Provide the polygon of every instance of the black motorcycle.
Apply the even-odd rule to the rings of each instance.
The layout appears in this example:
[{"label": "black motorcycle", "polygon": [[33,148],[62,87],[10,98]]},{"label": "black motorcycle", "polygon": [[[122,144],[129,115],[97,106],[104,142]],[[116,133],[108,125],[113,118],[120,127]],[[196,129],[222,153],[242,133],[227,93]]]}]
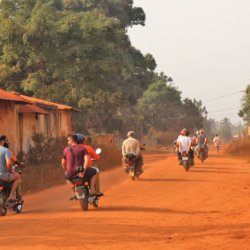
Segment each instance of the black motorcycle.
[{"label": "black motorcycle", "polygon": [[[21,199],[21,201],[16,199],[13,201],[8,201],[8,198],[11,190],[12,184],[12,182],[7,182],[0,180],[0,216],[4,216],[6,215],[8,210],[13,211],[17,213],[21,213],[23,206],[23,202]],[[16,168],[19,166],[15,165],[11,168],[16,171],[17,171]],[[21,174],[21,170],[19,170],[18,169],[18,173]],[[15,195],[17,199],[17,192],[15,192]]]},{"label": "black motorcycle", "polygon": [[[82,210],[87,211],[89,206],[89,204],[96,208],[98,207],[99,203],[99,197],[103,196],[103,194],[98,195],[94,196],[90,196],[90,184],[85,178],[82,174],[84,170],[82,165],[77,169],[77,175],[73,178],[73,182],[75,193],[75,199],[78,200],[82,209]],[[101,153],[101,149],[97,149],[95,153],[99,154]]]},{"label": "black motorcycle", "polygon": [[132,153],[129,153],[125,155],[125,161],[127,168],[128,175],[130,176],[132,180],[138,179],[141,173],[142,172],[138,170],[136,166],[137,164],[137,159],[136,155]]},{"label": "black motorcycle", "polygon": [[199,147],[197,154],[197,155],[200,160],[202,164],[204,161],[207,157],[206,158],[206,153],[204,147]]},{"label": "black motorcycle", "polygon": [[90,196],[90,186],[88,181],[86,180],[85,180],[84,176],[80,176],[83,171],[83,167],[79,167],[78,170],[78,175],[77,175],[73,178],[73,182],[75,193],[75,199],[78,200],[82,209],[82,210],[87,211],[90,203],[90,205],[92,205],[97,208],[98,207],[99,197],[102,196],[103,196],[103,194],[94,196]]},{"label": "black motorcycle", "polygon": [[190,167],[194,165],[193,159],[191,159],[190,155],[191,154],[185,151],[184,150],[181,154],[181,165],[183,165],[183,166],[185,170],[185,171],[189,171]]}]

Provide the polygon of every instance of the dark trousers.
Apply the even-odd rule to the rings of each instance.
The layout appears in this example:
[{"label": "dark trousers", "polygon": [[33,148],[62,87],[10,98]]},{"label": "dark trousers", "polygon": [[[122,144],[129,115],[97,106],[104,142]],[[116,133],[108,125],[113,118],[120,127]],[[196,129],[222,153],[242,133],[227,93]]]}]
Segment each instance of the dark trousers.
[{"label": "dark trousers", "polygon": [[[142,171],[142,167],[144,164],[142,155],[141,154],[136,158],[135,167],[138,171]],[[123,165],[123,169],[126,171],[127,169],[126,160],[123,156],[122,161]]]}]

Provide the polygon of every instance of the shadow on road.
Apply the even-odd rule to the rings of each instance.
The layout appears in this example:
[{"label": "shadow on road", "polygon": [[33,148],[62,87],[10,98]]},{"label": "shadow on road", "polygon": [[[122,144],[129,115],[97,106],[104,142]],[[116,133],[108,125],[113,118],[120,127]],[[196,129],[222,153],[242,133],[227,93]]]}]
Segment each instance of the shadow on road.
[{"label": "shadow on road", "polygon": [[218,211],[192,211],[180,210],[176,210],[165,208],[149,207],[131,206],[118,206],[120,205],[116,206],[101,207],[97,210],[94,211],[103,212],[114,212],[112,211],[120,212],[124,211],[125,212],[140,212],[161,213],[165,213],[184,214],[202,214],[221,213]]},{"label": "shadow on road", "polygon": [[203,180],[198,180],[182,179],[171,179],[157,178],[153,179],[155,178],[141,178],[140,181],[147,182],[186,182],[184,181],[191,182],[198,182]]},{"label": "shadow on road", "polygon": [[211,167],[204,166],[200,167],[196,166],[195,169],[199,169],[200,170],[204,169],[209,170],[226,170],[237,171],[241,171],[246,169],[235,168],[231,167],[231,168],[222,167],[218,167],[214,166],[216,167],[213,167],[209,166]]},{"label": "shadow on road", "polygon": [[202,169],[196,170],[197,169],[193,169],[188,172],[196,172],[205,173],[220,174],[243,174],[250,173],[245,171],[244,172],[242,171],[218,171],[214,170],[216,171],[210,170],[205,170],[207,169],[201,170]]},{"label": "shadow on road", "polygon": [[[219,164],[216,162],[205,162],[202,164],[200,164],[205,166],[208,165],[216,165],[214,166],[218,165],[236,165],[239,163],[230,163],[226,162],[222,163],[220,162]],[[241,163],[240,163],[240,165],[245,165]]]}]

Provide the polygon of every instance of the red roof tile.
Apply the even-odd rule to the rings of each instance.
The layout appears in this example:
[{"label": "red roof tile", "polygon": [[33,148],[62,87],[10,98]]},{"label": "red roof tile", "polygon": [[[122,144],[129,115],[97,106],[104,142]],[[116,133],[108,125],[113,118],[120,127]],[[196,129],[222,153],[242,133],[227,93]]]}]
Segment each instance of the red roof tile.
[{"label": "red roof tile", "polygon": [[13,101],[21,103],[38,104],[43,104],[61,110],[68,110],[81,111],[79,110],[74,108],[70,106],[65,105],[56,103],[54,102],[47,101],[40,99],[28,96],[22,95],[16,92],[8,92],[2,89],[0,89],[0,100],[6,100]]},{"label": "red roof tile", "polygon": [[20,107],[18,111],[20,113],[34,113],[43,114],[47,114],[49,113],[45,110],[33,104],[26,104],[28,105],[24,105],[20,106]]},{"label": "red roof tile", "polygon": [[27,101],[28,101],[35,104],[43,104],[54,107],[58,108],[60,110],[75,110],[79,111],[78,110],[73,108],[73,107],[61,104],[60,104],[53,102],[47,101],[40,99],[36,98],[23,95],[20,94],[19,96]]},{"label": "red roof tile", "polygon": [[6,91],[2,89],[0,89],[0,100],[4,100],[17,102],[22,103],[31,103],[27,100],[25,100],[17,95],[14,94]]}]

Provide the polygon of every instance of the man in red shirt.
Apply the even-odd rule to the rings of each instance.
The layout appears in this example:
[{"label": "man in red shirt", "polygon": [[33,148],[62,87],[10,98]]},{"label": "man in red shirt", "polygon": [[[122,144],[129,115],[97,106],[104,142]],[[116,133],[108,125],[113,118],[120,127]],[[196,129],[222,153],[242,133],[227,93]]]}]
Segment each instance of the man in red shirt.
[{"label": "man in red shirt", "polygon": [[88,166],[86,167],[90,167],[96,169],[97,172],[96,177],[96,192],[99,194],[103,194],[101,193],[100,192],[100,183],[99,170],[98,168],[93,166],[93,160],[96,161],[100,160],[100,155],[97,154],[93,147],[87,144],[87,143],[91,143],[91,137],[89,136],[84,136],[83,134],[77,133],[76,135],[78,139],[78,144],[85,148],[87,150],[88,154]]},{"label": "man in red shirt", "polygon": [[[93,168],[88,168],[88,153],[86,149],[79,145],[78,146],[77,140],[77,136],[75,135],[69,135],[68,138],[68,144],[69,146],[64,149],[63,153],[62,162],[62,166],[65,172],[65,176],[67,184],[72,188],[73,186],[72,179],[76,176],[78,172],[77,170],[79,166],[83,166],[84,168],[83,176],[85,177],[90,184],[90,195],[94,195],[96,194],[95,187],[97,170]],[[75,198],[74,189],[73,187],[73,193],[69,200],[71,200]]]}]

